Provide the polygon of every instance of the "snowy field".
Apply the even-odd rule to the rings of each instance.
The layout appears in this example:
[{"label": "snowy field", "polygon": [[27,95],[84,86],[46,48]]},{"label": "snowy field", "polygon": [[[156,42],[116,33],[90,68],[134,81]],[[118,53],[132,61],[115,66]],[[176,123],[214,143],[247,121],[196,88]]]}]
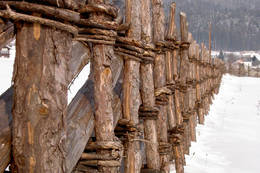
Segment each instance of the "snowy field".
[{"label": "snowy field", "polygon": [[260,167],[260,86],[260,78],[248,78],[246,77],[242,78],[226,75],[223,78],[219,94],[215,98],[210,113],[206,117],[205,125],[197,127],[197,142],[192,144],[190,155],[186,157],[187,165],[185,168],[185,173],[259,173]]}]

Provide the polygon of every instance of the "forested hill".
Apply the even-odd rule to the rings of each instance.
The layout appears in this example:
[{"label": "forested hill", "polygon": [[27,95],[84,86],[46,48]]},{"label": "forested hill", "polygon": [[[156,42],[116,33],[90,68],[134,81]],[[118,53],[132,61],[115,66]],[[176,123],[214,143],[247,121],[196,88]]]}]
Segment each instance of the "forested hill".
[{"label": "forested hill", "polygon": [[[175,0],[177,7],[177,13],[180,11],[184,11],[187,15],[189,23],[189,30],[192,32],[195,39],[200,42],[204,42],[208,45],[208,24],[210,20],[212,24],[212,35],[213,47],[217,50],[239,51],[240,50],[260,50],[260,0],[192,0]],[[170,4],[173,0],[164,0],[164,7],[167,15],[169,10]],[[115,3],[122,7],[124,6],[124,0],[114,0],[114,4]]]}]

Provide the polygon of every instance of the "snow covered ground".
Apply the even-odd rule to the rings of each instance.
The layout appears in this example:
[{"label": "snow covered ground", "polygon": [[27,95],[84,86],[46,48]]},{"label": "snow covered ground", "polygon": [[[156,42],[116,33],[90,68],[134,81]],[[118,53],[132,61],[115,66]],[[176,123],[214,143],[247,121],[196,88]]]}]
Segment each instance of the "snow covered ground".
[{"label": "snow covered ground", "polygon": [[219,94],[215,98],[210,113],[206,117],[205,125],[197,127],[197,142],[192,144],[190,155],[186,157],[187,165],[185,168],[185,173],[260,173],[260,149],[259,151],[260,144],[260,78],[235,77],[226,74],[223,78]]}]

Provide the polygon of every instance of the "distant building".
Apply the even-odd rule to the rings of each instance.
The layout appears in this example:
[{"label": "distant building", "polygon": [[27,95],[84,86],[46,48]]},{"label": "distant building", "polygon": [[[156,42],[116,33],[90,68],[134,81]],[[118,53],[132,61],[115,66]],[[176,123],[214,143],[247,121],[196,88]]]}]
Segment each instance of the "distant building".
[{"label": "distant building", "polygon": [[10,51],[11,47],[10,46],[6,46],[2,48],[0,52],[0,57],[2,57],[9,58],[10,56]]},{"label": "distant building", "polygon": [[252,66],[256,67],[260,66],[260,61],[255,57],[257,56],[253,56],[252,61]]}]

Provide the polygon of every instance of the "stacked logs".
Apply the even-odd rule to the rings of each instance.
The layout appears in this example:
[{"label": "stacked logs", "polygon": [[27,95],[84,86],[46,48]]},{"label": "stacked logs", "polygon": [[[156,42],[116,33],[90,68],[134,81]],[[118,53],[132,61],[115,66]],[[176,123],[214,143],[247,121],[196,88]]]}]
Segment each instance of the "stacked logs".
[{"label": "stacked logs", "polygon": [[[175,19],[176,4],[172,3],[168,29],[166,29],[165,18],[162,0],[126,0],[126,10],[125,23],[123,23],[116,8],[104,0],[74,1],[47,1],[26,1],[0,1],[0,46],[7,44],[16,34],[17,42],[16,68],[13,87],[0,97],[0,117],[2,121],[0,135],[0,156],[5,159],[0,160],[0,172],[4,171],[11,159],[11,140],[13,143],[15,160],[11,162],[13,171],[28,172],[124,172],[128,173],[149,172],[170,172],[170,167],[175,166],[177,173],[184,173],[185,154],[189,154],[190,141],[196,141],[196,123],[204,124],[204,116],[208,114],[214,95],[218,93],[225,66],[221,60],[211,58],[210,53],[204,45],[197,44],[188,31],[187,17],[185,13],[180,13],[180,37],[178,34]],[[65,90],[81,69],[87,64],[87,58],[91,58],[91,73],[87,82],[81,89],[67,108],[65,104],[67,92]],[[21,80],[28,71],[22,67],[27,67],[31,70],[36,69],[49,68],[49,76],[38,70],[34,73],[30,73],[31,79]],[[87,54],[83,56],[79,49],[73,48],[72,39],[77,42],[77,48],[83,45]],[[41,51],[33,51],[25,43],[37,46]],[[12,113],[14,117],[13,130],[13,140],[11,137]],[[54,159],[53,155],[50,151],[56,152],[59,157]],[[31,62],[28,55],[33,56],[35,60]],[[14,109],[11,114],[11,105],[14,101]],[[22,102],[27,103],[24,108],[20,106]],[[53,94],[56,100],[52,104]],[[34,103],[40,101],[40,106]],[[61,55],[66,58],[60,60]],[[42,76],[39,81],[38,75]],[[56,87],[61,88],[59,92]],[[15,96],[12,101],[13,92]],[[14,21],[16,30],[13,25]]]}]

